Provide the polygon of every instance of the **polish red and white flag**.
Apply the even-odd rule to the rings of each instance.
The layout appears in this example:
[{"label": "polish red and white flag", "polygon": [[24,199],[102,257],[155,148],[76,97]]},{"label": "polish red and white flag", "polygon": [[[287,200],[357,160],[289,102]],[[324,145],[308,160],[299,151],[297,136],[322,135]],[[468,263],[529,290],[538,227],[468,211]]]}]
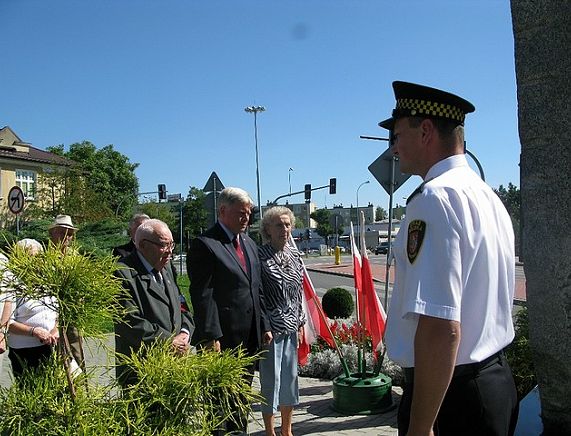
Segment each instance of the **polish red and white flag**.
[{"label": "polish red and white flag", "polygon": [[361,252],[356,246],[353,228],[353,224],[351,222],[351,245],[353,257],[355,284],[357,299],[358,319],[362,326],[371,336],[373,353],[376,357],[382,346],[382,340],[386,325],[386,314],[379,298],[375,291],[371,267],[369,259],[366,250],[364,234],[364,224],[360,225]]},{"label": "polish red and white flag", "polygon": [[[327,342],[328,345],[335,349],[336,344],[328,325],[328,319],[323,311],[319,297],[316,292],[307,270],[302,259],[301,261],[303,268],[303,285],[302,302],[306,320],[304,327],[304,333],[298,348],[298,362],[301,366],[306,364],[311,350],[311,345],[320,337]],[[289,243],[295,248],[295,243],[292,238]]]}]

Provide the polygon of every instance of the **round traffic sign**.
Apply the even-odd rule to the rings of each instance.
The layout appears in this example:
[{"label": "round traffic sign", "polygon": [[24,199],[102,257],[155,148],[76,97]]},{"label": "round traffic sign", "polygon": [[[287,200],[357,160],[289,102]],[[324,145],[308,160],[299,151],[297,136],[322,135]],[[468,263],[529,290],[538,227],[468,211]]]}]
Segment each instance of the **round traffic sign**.
[{"label": "round traffic sign", "polygon": [[8,206],[11,212],[15,214],[19,214],[23,210],[25,202],[24,198],[24,194],[22,190],[19,186],[15,186],[10,189],[8,196]]}]

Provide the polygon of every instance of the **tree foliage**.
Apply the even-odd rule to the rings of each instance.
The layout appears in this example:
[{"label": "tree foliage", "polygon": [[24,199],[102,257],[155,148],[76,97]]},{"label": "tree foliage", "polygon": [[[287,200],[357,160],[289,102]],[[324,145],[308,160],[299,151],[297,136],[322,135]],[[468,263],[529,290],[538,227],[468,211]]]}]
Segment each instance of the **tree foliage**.
[{"label": "tree foliage", "polygon": [[67,214],[72,216],[76,222],[95,221],[109,216],[113,213],[110,208],[105,202],[103,196],[89,187],[87,180],[88,176],[78,165],[66,168],[51,169],[42,173],[41,181],[37,187],[37,196],[41,201],[30,203],[23,215],[24,222],[40,219],[51,219],[59,214]]},{"label": "tree foliage", "polygon": [[520,255],[520,248],[521,210],[521,193],[518,187],[509,182],[507,189],[501,184],[498,189],[494,189],[494,191],[499,197],[506,208],[511,218],[515,236],[516,255]]},{"label": "tree foliage", "polygon": [[[66,171],[66,177],[63,182],[66,188],[70,190],[69,201],[77,197],[81,198],[84,203],[89,199],[93,199],[92,202],[107,214],[118,212],[122,215],[129,215],[137,200],[138,180],[134,172],[138,165],[137,163],[131,163],[128,157],[115,150],[112,144],[99,149],[89,141],[71,144],[66,152],[63,144],[47,148],[48,151],[75,161],[78,165],[71,171]],[[78,196],[78,191],[87,194]],[[77,177],[81,174],[86,177]],[[84,209],[88,204],[83,204]],[[66,213],[71,214],[67,209]]]},{"label": "tree foliage", "polygon": [[139,205],[138,208],[139,213],[144,213],[153,219],[158,219],[166,223],[173,234],[173,236],[176,235],[178,227],[177,222],[179,213],[178,204],[168,203],[159,203],[155,201],[150,201]]},{"label": "tree foliage", "polygon": [[319,235],[326,239],[329,235],[334,233],[334,229],[332,227],[330,223],[330,218],[331,214],[328,209],[319,209],[314,212],[309,216],[317,222],[317,228],[316,230]]},{"label": "tree foliage", "polygon": [[375,211],[375,221],[379,221],[387,219],[388,217],[387,211],[383,208],[379,206],[378,206]]},{"label": "tree foliage", "polygon": [[202,190],[192,186],[190,186],[188,195],[184,203],[183,218],[183,225],[185,236],[191,238],[198,235],[207,228],[207,212],[205,208],[205,194]]},{"label": "tree foliage", "polygon": [[507,189],[501,184],[498,189],[494,189],[494,191],[499,197],[509,213],[513,220],[519,223],[520,221],[521,198],[521,194],[520,189],[509,181]]}]

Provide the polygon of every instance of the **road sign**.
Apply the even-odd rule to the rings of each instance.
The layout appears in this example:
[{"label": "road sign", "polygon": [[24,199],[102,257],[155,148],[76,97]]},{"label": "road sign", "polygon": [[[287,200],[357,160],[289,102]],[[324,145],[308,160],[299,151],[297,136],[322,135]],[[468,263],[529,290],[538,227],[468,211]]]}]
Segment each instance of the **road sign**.
[{"label": "road sign", "polygon": [[208,180],[203,189],[204,192],[219,192],[225,188],[219,177],[217,176],[216,172],[212,172]]},{"label": "road sign", "polygon": [[391,185],[392,173],[391,168],[392,162],[394,159],[394,179],[392,192],[395,192],[411,175],[401,173],[399,161],[394,156],[390,148],[388,148],[385,152],[374,161],[368,168],[369,170],[376,179],[383,187],[388,194],[391,194]]},{"label": "road sign", "polygon": [[168,194],[167,197],[167,202],[180,202],[182,197],[180,193],[175,193],[177,194]]},{"label": "road sign", "polygon": [[8,206],[11,212],[15,214],[18,214],[22,212],[25,203],[24,196],[22,189],[18,186],[15,186],[10,189],[8,196]]}]

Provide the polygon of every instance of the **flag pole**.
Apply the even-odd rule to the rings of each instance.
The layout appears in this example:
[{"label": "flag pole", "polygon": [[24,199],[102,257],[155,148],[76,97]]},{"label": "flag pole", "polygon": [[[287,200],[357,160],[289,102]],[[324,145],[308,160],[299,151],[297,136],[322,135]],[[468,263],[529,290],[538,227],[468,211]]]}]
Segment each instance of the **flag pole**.
[{"label": "flag pole", "polygon": [[[366,249],[364,233],[364,213],[365,212],[361,211],[359,219],[359,235],[360,241],[361,259],[365,258],[366,252],[365,254]],[[367,311],[363,309],[363,315],[364,319],[362,321],[361,330],[360,328],[363,352],[362,359],[363,375],[365,375],[366,369],[365,344],[365,334],[364,330],[367,323]],[[366,303],[366,300],[363,300],[363,307]],[[363,268],[363,259],[361,268]],[[364,285],[362,282],[362,288]]]},{"label": "flag pole", "polygon": [[[353,265],[354,286],[356,306],[356,322],[358,327],[357,348],[357,364],[359,375],[364,376],[363,355],[363,340],[364,336],[363,331],[363,323],[361,320],[361,297],[362,289],[359,289],[357,282],[356,269],[355,267],[356,257],[358,250],[355,239],[353,223],[351,221],[351,246]],[[362,264],[359,269],[359,275],[361,276],[360,270],[361,272]],[[362,286],[362,278],[361,280],[361,288]]]},{"label": "flag pole", "polygon": [[[335,350],[340,360],[344,373],[346,377],[350,377],[350,372],[347,363],[334,335],[330,328],[329,324],[319,301],[317,301],[316,307],[320,317],[324,324],[328,332],[333,340]],[[300,259],[302,266],[304,275],[310,283],[312,290],[314,288],[302,257],[300,255]],[[294,242],[293,237],[290,232],[290,244],[299,252]]]}]

